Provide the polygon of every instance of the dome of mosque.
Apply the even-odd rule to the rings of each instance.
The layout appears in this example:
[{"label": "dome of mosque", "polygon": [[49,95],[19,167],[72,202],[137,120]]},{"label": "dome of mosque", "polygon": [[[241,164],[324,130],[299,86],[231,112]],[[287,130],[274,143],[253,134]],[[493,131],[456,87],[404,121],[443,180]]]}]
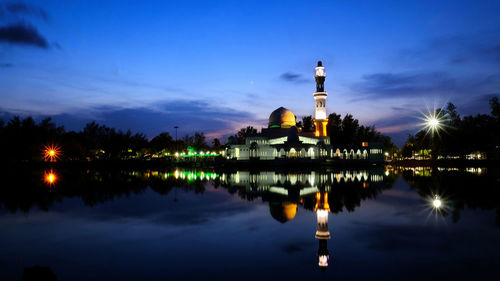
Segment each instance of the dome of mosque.
[{"label": "dome of mosque", "polygon": [[277,127],[285,128],[289,128],[295,126],[296,126],[296,121],[295,116],[292,111],[289,110],[283,107],[280,107],[272,112],[269,118],[269,128],[279,128]]},{"label": "dome of mosque", "polygon": [[297,204],[289,202],[270,202],[270,211],[273,218],[278,221],[282,223],[284,223],[294,218],[298,209]]}]

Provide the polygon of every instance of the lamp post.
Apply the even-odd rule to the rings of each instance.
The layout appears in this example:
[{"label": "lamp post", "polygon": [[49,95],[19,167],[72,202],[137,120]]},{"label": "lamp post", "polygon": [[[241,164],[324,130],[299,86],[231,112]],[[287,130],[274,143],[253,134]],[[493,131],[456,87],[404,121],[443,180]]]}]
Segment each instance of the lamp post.
[{"label": "lamp post", "polygon": [[177,129],[179,128],[178,126],[174,126],[175,132],[175,148],[177,153],[178,148],[178,144],[177,133]]}]

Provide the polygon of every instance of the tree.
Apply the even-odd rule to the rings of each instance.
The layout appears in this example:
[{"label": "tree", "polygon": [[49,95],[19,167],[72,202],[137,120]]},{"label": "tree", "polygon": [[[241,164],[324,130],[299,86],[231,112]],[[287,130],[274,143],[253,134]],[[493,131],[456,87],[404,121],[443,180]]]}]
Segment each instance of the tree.
[{"label": "tree", "polygon": [[208,148],[208,146],[205,141],[206,141],[206,137],[205,137],[204,133],[195,132],[194,138],[193,140],[192,147],[199,151]]},{"label": "tree", "polygon": [[453,103],[449,102],[447,105],[445,112],[449,117],[450,122],[448,124],[454,127],[458,127],[461,119],[459,114],[457,113],[457,109],[455,105]]},{"label": "tree", "polygon": [[492,97],[489,102],[491,109],[491,113],[498,121],[500,118],[500,105],[498,97]]},{"label": "tree", "polygon": [[247,128],[242,128],[238,131],[236,135],[234,136],[237,144],[243,144],[245,143],[245,139],[249,136],[257,133],[257,131],[254,127],[250,126],[245,127]]},{"label": "tree", "polygon": [[222,145],[219,139],[218,138],[214,138],[212,142],[212,150],[219,151],[221,150],[222,146]]},{"label": "tree", "polygon": [[165,150],[172,150],[174,147],[174,143],[172,138],[168,132],[163,132],[152,139],[149,143],[151,148],[154,153],[159,153]]},{"label": "tree", "polygon": [[330,141],[333,145],[333,143],[340,144],[338,143],[343,143],[342,138],[342,122],[341,115],[335,113],[331,113],[328,118],[327,132],[330,137]]},{"label": "tree", "polygon": [[351,145],[360,145],[356,143],[356,136],[359,125],[358,120],[353,118],[352,114],[348,114],[343,118],[342,123],[342,138],[343,144],[348,146]]},{"label": "tree", "polygon": [[310,115],[308,116],[304,116],[302,119],[303,132],[313,132],[315,131],[315,127],[312,116]]}]

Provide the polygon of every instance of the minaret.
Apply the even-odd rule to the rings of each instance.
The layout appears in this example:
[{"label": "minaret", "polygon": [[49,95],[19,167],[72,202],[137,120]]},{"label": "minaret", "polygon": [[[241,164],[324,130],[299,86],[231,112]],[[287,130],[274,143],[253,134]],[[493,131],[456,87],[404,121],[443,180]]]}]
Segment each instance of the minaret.
[{"label": "minaret", "polygon": [[322,62],[318,60],[317,68],[316,66],[315,70],[316,91],[313,95],[315,100],[315,112],[314,121],[316,129],[315,132],[315,136],[319,137],[323,137],[327,136],[327,128],[328,120],[326,114],[326,100],[328,93],[324,91],[324,83],[326,76]]}]

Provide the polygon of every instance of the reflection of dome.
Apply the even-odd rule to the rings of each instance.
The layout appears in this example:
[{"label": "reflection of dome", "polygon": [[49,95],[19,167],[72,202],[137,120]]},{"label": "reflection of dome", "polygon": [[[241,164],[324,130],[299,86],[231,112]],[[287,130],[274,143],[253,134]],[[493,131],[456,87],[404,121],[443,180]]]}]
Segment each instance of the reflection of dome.
[{"label": "reflection of dome", "polygon": [[269,118],[269,128],[277,127],[288,128],[294,126],[296,126],[295,115],[289,110],[283,107],[281,107],[272,112]]},{"label": "reflection of dome", "polygon": [[284,223],[288,221],[293,219],[295,217],[297,210],[297,204],[288,202],[270,202],[270,211],[273,218],[282,223]]}]

